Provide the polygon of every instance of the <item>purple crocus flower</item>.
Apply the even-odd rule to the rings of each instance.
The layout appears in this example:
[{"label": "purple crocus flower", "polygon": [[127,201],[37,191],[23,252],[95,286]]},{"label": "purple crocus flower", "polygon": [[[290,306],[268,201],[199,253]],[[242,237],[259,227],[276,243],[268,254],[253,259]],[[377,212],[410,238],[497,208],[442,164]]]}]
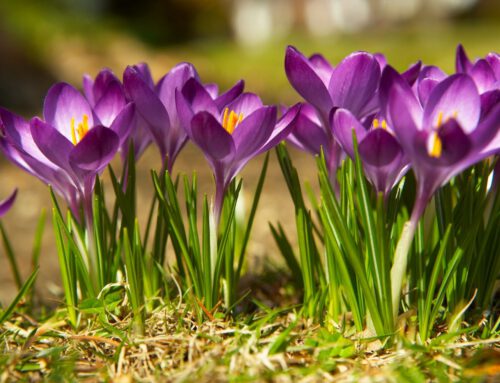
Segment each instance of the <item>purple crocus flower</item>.
[{"label": "purple crocus flower", "polygon": [[277,108],[273,106],[265,106],[257,95],[250,93],[243,93],[231,102],[225,104],[218,99],[212,99],[209,91],[194,79],[184,85],[182,91],[177,91],[176,99],[181,120],[185,121],[188,135],[195,144],[201,148],[214,173],[216,188],[214,211],[217,224],[220,217],[224,196],[228,186],[235,176],[246,164],[250,159],[272,148],[285,138],[292,126],[292,122],[297,114],[299,106],[293,107],[277,122]]},{"label": "purple crocus flower", "polygon": [[135,119],[135,109],[132,103],[125,106],[108,128],[103,126],[85,98],[71,85],[64,83],[58,83],[49,90],[44,103],[44,120],[34,117],[29,124],[21,118],[5,110],[1,113],[4,136],[2,140],[2,148],[7,157],[21,167],[54,187],[55,191],[65,198],[74,214],[78,219],[80,202],[84,202],[85,214],[91,214],[92,195],[96,177],[110,162],[122,142],[126,140]]},{"label": "purple crocus flower", "polygon": [[[118,115],[128,103],[132,101],[131,97],[127,96],[122,83],[111,70],[106,68],[100,71],[94,80],[88,75],[84,75],[83,80],[83,90],[88,102],[96,115],[104,126],[109,127]],[[133,140],[135,159],[137,160],[142,154],[151,142],[151,136],[145,120],[139,115],[136,116],[135,124],[132,128],[128,140],[124,141],[119,149],[122,156],[122,160],[125,161],[129,148],[129,141]],[[135,67],[143,76],[147,82],[152,84],[151,74],[146,64],[140,64]]]},{"label": "purple crocus flower", "polygon": [[496,53],[490,53],[484,58],[477,59],[474,63],[470,61],[462,45],[458,45],[456,55],[456,72],[468,74],[474,81],[481,96],[481,119],[485,117],[500,100],[500,55]]},{"label": "purple crocus flower", "polygon": [[328,169],[333,183],[337,187],[335,180],[335,172],[340,163],[342,155],[341,148],[330,132],[329,125],[329,115],[332,108],[344,108],[348,110],[359,119],[363,118],[377,111],[377,92],[381,71],[379,62],[375,56],[365,52],[356,52],[346,57],[334,68],[320,55],[313,55],[308,59],[294,47],[288,46],[285,57],[285,71],[291,84],[301,96],[317,110],[324,130],[327,136],[327,142],[323,147],[328,165]]},{"label": "purple crocus flower", "polygon": [[[364,52],[355,52],[343,59],[336,67],[332,67],[321,55],[313,55],[308,59],[293,47],[288,47],[285,59],[285,68],[289,81],[299,94],[317,110],[316,115],[311,107],[303,107],[293,132],[289,140],[297,146],[302,147],[318,155],[322,146],[333,185],[337,188],[335,177],[335,172],[342,159],[342,149],[330,128],[329,117],[336,109],[341,108],[348,111],[354,118],[363,123],[379,111],[378,90],[381,72],[386,65],[386,58],[380,54],[371,54]],[[421,68],[421,62],[417,62],[409,67],[402,75],[410,85],[416,82]],[[377,132],[376,136],[385,137],[384,133]],[[305,140],[301,145],[300,140]],[[323,133],[319,128],[322,127]]]},{"label": "purple crocus flower", "polygon": [[477,87],[470,76],[463,74],[455,74],[438,83],[431,92],[423,109],[408,85],[394,69],[388,67],[384,72],[381,88],[383,106],[389,122],[410,160],[419,184],[418,197],[421,201],[417,207],[417,220],[428,201],[436,189],[462,170],[485,157],[483,151],[495,137],[500,125],[500,104],[497,104],[485,119],[481,120],[481,101]]},{"label": "purple crocus flower", "polygon": [[[406,82],[393,68],[387,67],[384,71],[381,82],[381,95],[382,109],[410,161],[417,180],[417,195],[410,220],[406,223],[397,246],[391,273],[393,306],[396,314],[402,285],[402,276],[406,269],[408,253],[418,221],[434,192],[451,178],[466,168],[480,161],[492,152],[487,149],[498,134],[500,126],[500,104],[496,104],[485,118],[481,118],[481,99],[477,88],[472,78],[465,74],[455,74],[438,83],[432,90],[423,108]],[[490,150],[499,150],[494,147]]]},{"label": "purple crocus flower", "polygon": [[179,120],[175,99],[175,89],[181,89],[189,78],[199,78],[193,65],[186,63],[181,63],[173,68],[154,86],[149,70],[145,65],[127,67],[124,73],[124,84],[126,92],[135,103],[139,113],[146,122],[152,136],[160,151],[163,163],[163,168],[171,172],[176,158],[188,139],[187,135]]},{"label": "purple crocus flower", "polygon": [[472,78],[476,85],[480,94],[496,89],[500,89],[500,56],[496,53],[490,53],[484,58],[477,59],[475,62],[471,62],[462,45],[458,44],[456,52],[456,72],[468,74]]},{"label": "purple crocus flower", "polygon": [[72,181],[67,174],[48,160],[38,148],[32,138],[29,123],[23,118],[0,107],[0,128],[2,133],[0,136],[0,149],[7,159],[25,171],[35,176],[47,184],[51,185],[55,192],[63,197],[67,202],[73,212],[78,215],[79,197],[75,192],[75,188]]},{"label": "purple crocus flower", "polygon": [[352,134],[354,129],[358,143],[358,151],[365,173],[377,191],[383,193],[384,197],[387,198],[391,190],[406,172],[409,168],[408,164],[408,160],[404,153],[402,148],[395,136],[393,131],[387,124],[386,120],[380,115],[376,115],[373,119],[369,119],[368,129],[351,114],[348,110],[340,108],[331,114],[331,127],[334,135],[339,142],[344,151],[354,160],[355,156]]},{"label": "purple crocus flower", "polygon": [[286,51],[285,62],[285,71],[291,84],[303,98],[318,110],[326,127],[328,123],[328,117],[331,109],[340,107],[350,110],[352,114],[360,119],[374,112],[377,107],[377,99],[376,94],[381,73],[379,61],[371,54],[364,52],[355,52],[346,57],[334,68],[326,70],[326,60],[319,55],[314,55],[309,59],[293,47],[289,46]]}]

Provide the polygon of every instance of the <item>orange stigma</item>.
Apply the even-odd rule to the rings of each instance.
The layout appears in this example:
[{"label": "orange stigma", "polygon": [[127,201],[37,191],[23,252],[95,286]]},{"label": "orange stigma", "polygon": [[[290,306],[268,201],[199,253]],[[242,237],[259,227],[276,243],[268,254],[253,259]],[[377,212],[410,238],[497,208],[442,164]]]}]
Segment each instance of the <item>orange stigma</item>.
[{"label": "orange stigma", "polygon": [[225,108],[223,116],[223,120],[222,125],[227,132],[231,134],[233,133],[237,126],[243,119],[243,113],[237,114],[233,111],[229,111],[229,108]]},{"label": "orange stigma", "polygon": [[82,115],[82,120],[75,128],[75,117],[71,118],[71,124],[70,122],[71,130],[71,136],[73,145],[77,145],[89,131],[89,126],[88,121],[89,119],[87,114]]}]

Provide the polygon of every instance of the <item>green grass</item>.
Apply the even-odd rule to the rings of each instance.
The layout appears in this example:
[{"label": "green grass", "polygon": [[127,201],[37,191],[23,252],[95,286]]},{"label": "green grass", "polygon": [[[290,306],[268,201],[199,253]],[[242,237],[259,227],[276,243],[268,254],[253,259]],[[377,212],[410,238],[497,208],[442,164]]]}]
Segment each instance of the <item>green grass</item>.
[{"label": "green grass", "polygon": [[81,329],[76,331],[67,325],[65,318],[67,313],[63,310],[39,322],[19,312],[0,327],[0,380],[5,381],[72,381],[82,379],[105,381],[154,381],[161,380],[191,382],[230,381],[238,382],[253,381],[323,381],[352,382],[363,378],[374,381],[422,382],[431,380],[440,382],[459,381],[479,382],[498,373],[498,352],[491,346],[499,342],[500,338],[485,340],[479,338],[481,331],[474,326],[458,334],[448,334],[425,345],[417,345],[407,340],[415,324],[409,319],[407,329],[393,349],[389,351],[381,349],[381,342],[375,338],[364,338],[351,328],[326,328],[313,325],[291,309],[260,310],[254,314],[242,316],[233,322],[218,319],[201,324],[197,322],[196,315],[179,302],[173,302],[157,308],[147,320],[144,336],[133,336],[131,316],[132,308],[123,300],[115,299],[112,312],[106,315],[96,307],[96,312],[83,315]]}]

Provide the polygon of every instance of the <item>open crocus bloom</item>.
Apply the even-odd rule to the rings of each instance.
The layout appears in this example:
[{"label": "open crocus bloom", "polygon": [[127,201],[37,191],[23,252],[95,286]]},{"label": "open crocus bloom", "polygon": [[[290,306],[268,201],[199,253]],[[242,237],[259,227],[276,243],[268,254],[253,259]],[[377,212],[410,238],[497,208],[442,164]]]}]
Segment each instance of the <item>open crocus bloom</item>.
[{"label": "open crocus bloom", "polygon": [[133,104],[126,105],[113,121],[109,128],[102,125],[85,98],[69,84],[60,83],[53,86],[47,94],[44,105],[44,120],[37,117],[32,119],[29,125],[17,116],[4,111],[2,118],[5,132],[4,152],[20,166],[52,185],[67,201],[74,213],[78,212],[79,204],[82,199],[90,200],[96,177],[110,162],[122,142],[126,140],[134,121],[135,112]]},{"label": "open crocus bloom", "polygon": [[30,126],[26,120],[4,109],[0,108],[0,125],[2,133],[0,137],[0,149],[5,156],[13,163],[22,169],[38,178],[47,184],[51,185],[55,192],[63,197],[67,202],[73,212],[78,214],[79,200],[79,196],[76,192],[76,188],[73,182],[64,171],[48,160],[38,148],[31,135]]},{"label": "open crocus bloom", "polygon": [[277,122],[277,110],[275,106],[265,106],[257,95],[250,93],[242,94],[232,101],[226,104],[216,102],[205,88],[198,81],[189,81],[181,92],[177,92],[177,102],[181,120],[186,121],[187,132],[194,143],[200,147],[213,170],[216,184],[216,193],[214,209],[216,218],[219,218],[225,192],[229,184],[235,176],[245,165],[252,158],[276,145],[285,138],[292,126],[292,122],[297,114],[299,106],[293,107]]},{"label": "open crocus bloom", "polygon": [[380,115],[376,115],[371,121],[370,127],[367,130],[347,109],[338,109],[331,114],[330,121],[332,131],[335,137],[339,142],[345,152],[354,160],[355,156],[352,135],[354,129],[358,143],[359,155],[362,162],[365,173],[378,192],[382,192],[386,198],[392,189],[409,168],[408,162],[409,162],[402,149],[392,130],[388,125],[386,120]]},{"label": "open crocus bloom", "polygon": [[455,74],[438,83],[431,91],[426,104],[422,107],[406,82],[393,68],[387,66],[382,77],[381,90],[382,109],[410,161],[418,182],[417,200],[412,219],[417,220],[436,189],[458,173],[492,153],[495,149],[485,151],[498,134],[500,123],[500,104],[496,104],[485,118],[481,119],[481,100],[476,85],[469,75]]}]

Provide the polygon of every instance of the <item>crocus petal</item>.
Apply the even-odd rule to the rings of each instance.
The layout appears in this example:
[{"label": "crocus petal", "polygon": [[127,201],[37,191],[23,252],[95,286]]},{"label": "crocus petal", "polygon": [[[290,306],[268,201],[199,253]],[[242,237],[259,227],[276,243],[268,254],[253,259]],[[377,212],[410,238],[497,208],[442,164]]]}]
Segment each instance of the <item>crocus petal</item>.
[{"label": "crocus petal", "polygon": [[149,66],[145,63],[140,63],[134,66],[134,67],[138,73],[142,76],[143,79],[150,88],[153,89],[154,87],[154,83]]},{"label": "crocus petal", "polygon": [[69,156],[70,163],[79,170],[81,170],[93,173],[98,173],[106,167],[113,158],[118,149],[119,139],[116,133],[112,130],[103,126],[96,126],[90,130],[80,142],[74,147]]},{"label": "crocus petal", "polygon": [[58,166],[66,170],[71,171],[69,164],[69,155],[74,146],[68,139],[57,130],[49,124],[36,117],[31,120],[30,124],[31,134],[35,143],[47,159]]},{"label": "crocus petal", "polygon": [[438,83],[445,79],[447,76],[439,67],[433,66],[426,66],[421,69],[416,83],[415,85],[421,105],[425,105],[426,104],[430,95],[432,91]]},{"label": "crocus petal", "polygon": [[109,68],[105,68],[99,72],[95,79],[93,86],[94,105],[97,104],[107,91],[109,86],[113,83],[120,84],[119,79],[115,75]]},{"label": "crocus petal", "polygon": [[287,138],[287,140],[300,149],[308,152],[314,155],[320,154],[322,147],[326,148],[328,144],[329,138],[324,128],[315,108],[306,103],[307,104],[301,104],[301,107],[295,120],[290,134]]},{"label": "crocus petal", "polygon": [[362,160],[375,167],[381,167],[389,164],[402,154],[402,149],[395,137],[387,131],[381,128],[375,129],[368,132],[362,140],[360,138],[359,149],[359,154]]},{"label": "crocus petal", "polygon": [[[218,116],[219,110],[215,102],[210,95],[203,85],[195,78],[191,78],[187,80],[183,87],[177,89],[182,89],[182,93],[186,100],[189,104],[191,109],[195,114],[202,111],[207,111],[214,115],[214,116]],[[176,110],[176,115],[178,112]]]},{"label": "crocus petal", "polygon": [[71,124],[72,118],[78,125],[83,119],[87,115],[89,128],[94,125],[93,114],[90,105],[82,94],[72,86],[66,83],[58,83],[50,88],[45,98],[43,111],[44,115],[44,120],[51,125],[67,138],[71,140]]},{"label": "crocus petal", "polygon": [[496,80],[495,75],[489,63],[484,59],[480,59],[474,64],[469,73],[469,74],[473,79],[479,91],[479,93],[483,93],[487,91],[492,90],[495,84]]},{"label": "crocus petal", "polygon": [[176,102],[178,117],[182,127],[184,128],[188,136],[191,137],[191,120],[195,114],[186,98],[180,90],[176,88],[175,92]]},{"label": "crocus petal", "polygon": [[353,129],[355,132],[357,141],[360,142],[364,139],[366,132],[365,128],[349,110],[340,108],[333,113],[331,113],[330,120],[330,125],[334,136],[347,154],[353,159],[355,155],[354,150],[353,139],[352,141]]},{"label": "crocus petal", "polygon": [[4,216],[10,209],[15,201],[17,194],[17,188],[10,196],[2,201],[0,201],[0,217]]},{"label": "crocus petal", "polygon": [[154,92],[143,79],[141,74],[131,67],[128,67],[124,73],[124,86],[131,98],[135,103],[137,110],[148,124],[151,130],[152,135],[158,146],[163,158],[167,153],[167,149],[164,140],[165,134],[170,128],[170,119],[164,106]]},{"label": "crocus petal", "polygon": [[95,112],[100,121],[104,126],[109,127],[113,122],[116,117],[122,110],[126,104],[125,96],[121,84],[115,81],[110,83],[107,88],[102,95],[96,105],[94,109]]},{"label": "crocus petal", "polygon": [[215,118],[213,115],[207,112],[200,112],[194,116],[191,122],[191,127],[192,139],[202,150],[209,160],[217,161],[230,160],[232,159],[235,153],[235,147],[232,136],[227,132]]},{"label": "crocus petal", "polygon": [[434,89],[439,83],[437,80],[429,78],[425,78],[418,83],[417,89],[419,100],[421,104],[422,105],[426,105],[429,99],[430,95]]},{"label": "crocus petal", "polygon": [[428,78],[435,80],[440,81],[444,80],[447,76],[448,75],[439,68],[440,67],[434,66],[424,66],[421,70],[418,77],[417,81],[421,81]]},{"label": "crocus petal", "polygon": [[235,159],[237,161],[244,160],[257,154],[261,148],[267,141],[271,135],[276,124],[277,110],[273,105],[272,107],[263,107],[255,111],[242,120],[242,121],[236,128],[233,134],[233,138],[236,150]]},{"label": "crocus petal", "polygon": [[350,110],[354,115],[361,118],[360,113],[366,104],[373,98],[378,86],[381,72],[380,67],[376,59],[370,54],[363,52],[356,52],[346,57],[335,69],[333,73],[328,87],[333,105]]},{"label": "crocus petal", "polygon": [[495,53],[489,53],[486,57],[486,59],[495,75],[496,80],[499,81],[500,79],[500,55],[499,55]]},{"label": "crocus petal", "polygon": [[113,121],[110,127],[110,129],[116,133],[119,139],[119,146],[122,146],[129,136],[132,130],[136,123],[136,108],[133,102],[127,104],[121,111]]},{"label": "crocus petal", "polygon": [[237,97],[234,101],[227,105],[228,110],[233,111],[237,114],[241,114],[245,117],[248,116],[257,110],[263,107],[263,104],[261,100],[256,94],[250,93],[245,93]]},{"label": "crocus petal", "polygon": [[376,60],[378,63],[380,67],[380,70],[383,71],[383,70],[387,64],[387,59],[384,54],[380,53],[376,52],[378,53],[374,53],[373,56]]},{"label": "crocus petal", "polygon": [[411,65],[407,70],[402,73],[401,72],[401,76],[407,81],[407,83],[411,86],[415,83],[419,76],[422,67],[422,63],[421,61],[417,61],[417,62]]},{"label": "crocus petal", "polygon": [[314,54],[309,57],[309,62],[313,67],[316,73],[322,80],[325,84],[329,83],[332,73],[334,69],[330,63],[320,54]]},{"label": "crocus petal", "polygon": [[177,65],[168,72],[158,83],[156,90],[159,98],[165,107],[169,116],[172,125],[178,125],[177,120],[177,112],[175,100],[175,89],[181,89],[190,78],[198,78],[198,75],[193,65],[186,63],[182,63]]},{"label": "crocus petal", "polygon": [[456,55],[456,72],[459,73],[468,73],[468,71],[472,68],[472,64],[469,59],[461,43],[457,46]]},{"label": "crocus petal", "polygon": [[500,89],[495,89],[484,93],[480,95],[481,103],[481,115],[480,120],[482,121],[490,112],[493,108],[493,107],[499,103],[500,103]]},{"label": "crocus petal", "polygon": [[95,106],[95,101],[93,88],[94,86],[94,81],[92,77],[87,74],[86,73],[83,77],[83,82],[82,80],[84,94],[91,106]]},{"label": "crocus petal", "polygon": [[321,78],[315,71],[305,56],[293,47],[289,46],[286,51],[285,60],[285,68],[286,74],[291,84],[295,89],[304,99],[312,104],[316,107],[326,116],[333,105],[326,85]]},{"label": "crocus petal", "polygon": [[219,88],[217,84],[215,83],[207,83],[209,84],[204,84],[204,86],[207,92],[208,92],[212,99],[216,99],[218,97],[219,93]]},{"label": "crocus petal", "polygon": [[19,150],[21,150],[36,158],[47,165],[52,164],[42,153],[34,141],[31,132],[30,124],[23,118],[5,109],[0,108],[0,124],[2,132],[12,145],[13,145]]},{"label": "crocus petal", "polygon": [[379,94],[380,94],[381,112],[388,120],[391,129],[395,132],[396,136],[407,154],[409,155],[414,151],[413,146],[414,135],[419,130],[423,112],[420,104],[415,97],[409,85],[393,68],[388,65],[384,70],[382,75]]},{"label": "crocus petal", "polygon": [[424,109],[424,115],[423,124],[427,127],[437,127],[438,123],[443,122],[450,118],[456,119],[464,131],[468,133],[472,131],[477,125],[480,115],[480,98],[476,86],[469,76],[462,74],[457,74],[449,77],[441,82],[434,88]]},{"label": "crocus petal", "polygon": [[219,110],[221,110],[228,104],[237,98],[243,91],[245,84],[243,80],[240,80],[232,87],[224,93],[215,99],[215,102]]},{"label": "crocus petal", "polygon": [[292,130],[294,126],[301,109],[302,105],[299,103],[288,109],[278,121],[275,128],[273,130],[265,145],[260,148],[258,153],[263,153],[276,146],[288,136]]},{"label": "crocus petal", "polygon": [[472,141],[475,148],[479,148],[485,146],[497,136],[500,131],[500,103],[497,103],[491,110],[487,115],[478,125],[475,130],[468,135]]}]

